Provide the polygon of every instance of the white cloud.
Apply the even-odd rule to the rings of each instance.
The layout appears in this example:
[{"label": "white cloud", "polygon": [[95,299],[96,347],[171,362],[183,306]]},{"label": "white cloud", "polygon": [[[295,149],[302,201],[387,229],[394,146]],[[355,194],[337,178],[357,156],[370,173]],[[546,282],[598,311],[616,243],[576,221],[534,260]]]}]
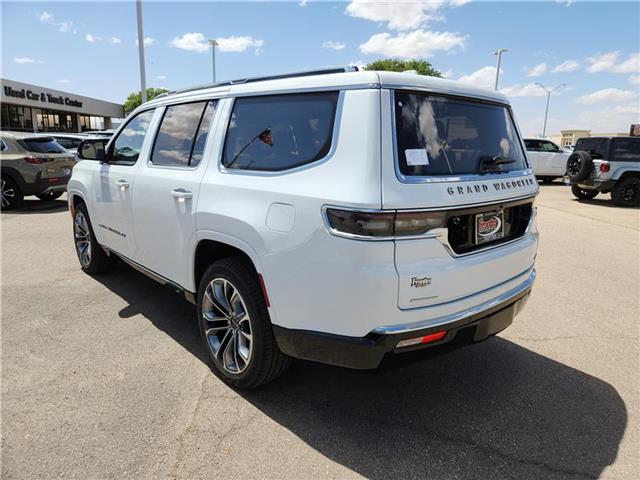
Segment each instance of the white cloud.
[{"label": "white cloud", "polygon": [[121,39],[117,37],[112,37],[108,39],[109,43],[113,44],[114,45],[121,44]]},{"label": "white cloud", "polygon": [[[151,37],[144,37],[143,45],[146,47],[153,45],[155,43],[155,39]],[[136,40],[135,42],[137,46],[139,43],[137,39]]]},{"label": "white cloud", "polygon": [[32,64],[38,62],[34,59],[29,57],[14,57],[13,62],[19,64]]},{"label": "white cloud", "polygon": [[631,75],[629,78],[629,83],[633,85],[640,85],[640,75]]},{"label": "white cloud", "polygon": [[[73,22],[66,20],[56,21],[54,15],[44,10],[38,17],[41,22],[54,26],[61,32],[65,32],[70,30],[73,26]],[[74,34],[76,31],[74,28]]]},{"label": "white cloud", "polygon": [[249,48],[255,49],[255,53],[258,54],[262,52],[262,48],[264,44],[264,40],[254,38],[250,36],[231,36],[231,37],[215,39],[219,50],[223,52],[243,52]]},{"label": "white cloud", "polygon": [[439,11],[446,7],[458,7],[467,3],[469,0],[437,0],[404,2],[399,4],[389,1],[352,0],[347,6],[345,11],[348,15],[373,21],[378,22],[386,23],[389,29],[403,30],[414,29],[419,27],[430,21],[436,21],[444,19]]},{"label": "white cloud", "polygon": [[454,73],[452,69],[448,69],[448,70],[441,72],[443,77],[443,78],[450,79],[452,78]]},{"label": "white cloud", "polygon": [[589,94],[578,97],[575,102],[580,104],[589,105],[600,103],[621,103],[637,100],[638,96],[638,93],[630,90],[623,90],[615,88],[607,88],[605,89],[599,90]]},{"label": "white cloud", "polygon": [[168,77],[165,75],[158,75],[156,78],[159,80],[164,80]]},{"label": "white cloud", "polygon": [[587,57],[587,61],[591,64],[586,70],[590,73],[595,73],[608,71],[614,73],[634,73],[640,71],[640,52],[631,54],[625,61],[618,63],[621,53],[620,51],[613,51],[603,54],[595,55],[591,57]]},{"label": "white cloud", "polygon": [[553,68],[552,71],[554,73],[568,72],[572,72],[579,69],[580,67],[579,63],[577,61],[573,60],[566,60]]},{"label": "white cloud", "polygon": [[377,54],[396,57],[412,58],[413,57],[427,57],[431,56],[438,51],[447,51],[458,47],[463,48],[467,37],[457,33],[447,32],[436,32],[420,30],[416,30],[408,33],[401,33],[396,36],[386,33],[375,34],[364,43],[360,45],[361,52],[367,54]]},{"label": "white cloud", "polygon": [[87,33],[85,36],[85,40],[90,43],[94,43],[101,40],[101,37],[92,35],[92,34]]},{"label": "white cloud", "polygon": [[[460,82],[468,84],[482,88],[493,88],[495,83],[496,67],[490,66],[486,66],[468,75],[463,75],[457,79]],[[501,68],[500,72],[502,75],[503,71]]]},{"label": "white cloud", "polygon": [[546,63],[544,62],[543,62],[529,69],[525,66],[525,71],[529,77],[538,77],[546,73],[548,68]]},{"label": "white cloud", "polygon": [[300,0],[299,2],[299,6],[304,7],[307,5],[308,1],[306,0]]},{"label": "white cloud", "polygon": [[170,42],[170,46],[181,49],[189,51],[194,51],[199,53],[203,53],[208,51],[209,47],[207,40],[202,33],[194,32],[186,33],[180,37],[176,37]]},{"label": "white cloud", "polygon": [[58,80],[58,83],[65,84],[69,84],[70,82],[70,80],[65,78]]},{"label": "white cloud", "polygon": [[637,105],[623,105],[608,107],[602,109],[579,112],[575,117],[574,123],[582,128],[587,128],[597,133],[628,132],[630,124],[640,123],[640,107]]},{"label": "white cloud", "polygon": [[344,49],[347,45],[341,42],[331,41],[324,41],[322,45],[324,49],[340,50]]},{"label": "white cloud", "polygon": [[563,5],[566,7],[572,6],[573,0],[555,0],[555,2]]},{"label": "white cloud", "polygon": [[365,68],[367,64],[361,60],[356,60],[358,61],[352,61],[348,64],[351,66],[355,66],[359,68],[359,69],[363,69]]},{"label": "white cloud", "polygon": [[505,87],[499,90],[504,94],[510,97],[525,97],[546,96],[547,94],[542,88],[534,83],[528,83],[530,84],[523,85],[517,84]]}]

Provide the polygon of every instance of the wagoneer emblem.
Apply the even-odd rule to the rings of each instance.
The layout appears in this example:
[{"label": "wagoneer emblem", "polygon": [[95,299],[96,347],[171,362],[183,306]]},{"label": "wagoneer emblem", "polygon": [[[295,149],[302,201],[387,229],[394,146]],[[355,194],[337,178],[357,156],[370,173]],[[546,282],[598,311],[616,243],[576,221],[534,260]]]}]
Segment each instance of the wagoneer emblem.
[{"label": "wagoneer emblem", "polygon": [[420,288],[425,287],[429,285],[431,285],[432,278],[430,277],[416,278],[418,277],[412,277],[411,280],[411,286],[416,288]]}]

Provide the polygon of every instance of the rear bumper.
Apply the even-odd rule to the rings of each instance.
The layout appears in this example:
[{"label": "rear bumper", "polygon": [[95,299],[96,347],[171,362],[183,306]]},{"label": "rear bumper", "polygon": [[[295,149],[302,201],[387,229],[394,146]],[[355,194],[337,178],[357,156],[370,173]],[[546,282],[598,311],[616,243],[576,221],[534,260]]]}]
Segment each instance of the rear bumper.
[{"label": "rear bumper", "polygon": [[576,183],[579,187],[587,189],[592,189],[597,190],[601,192],[606,193],[610,192],[614,187],[616,183],[616,180],[587,179]]},{"label": "rear bumper", "polygon": [[70,176],[66,176],[45,178],[38,174],[34,183],[25,183],[23,189],[24,196],[30,195],[45,194],[51,192],[65,191],[70,178]]},{"label": "rear bumper", "polygon": [[[507,328],[512,322],[514,317],[521,311],[529,297],[535,278],[534,270],[527,280],[503,295],[473,308],[446,317],[413,324],[383,327],[374,330],[364,337],[351,337],[303,330],[289,329],[274,325],[273,329],[275,338],[281,351],[292,357],[333,365],[357,369],[372,369],[377,368],[385,355],[393,353],[402,353],[444,344],[452,341],[461,330],[473,329],[473,342],[478,342]],[[397,349],[396,345],[402,340],[423,336],[446,329],[446,335],[442,340],[424,345],[419,345]]]}]

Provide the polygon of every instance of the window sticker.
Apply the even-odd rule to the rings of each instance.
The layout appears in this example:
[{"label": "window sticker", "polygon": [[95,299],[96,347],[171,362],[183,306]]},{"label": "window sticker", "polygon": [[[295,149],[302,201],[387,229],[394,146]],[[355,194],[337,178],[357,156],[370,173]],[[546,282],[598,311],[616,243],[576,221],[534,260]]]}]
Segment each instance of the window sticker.
[{"label": "window sticker", "polygon": [[407,165],[410,166],[429,165],[429,160],[427,152],[425,149],[405,149],[405,154]]}]

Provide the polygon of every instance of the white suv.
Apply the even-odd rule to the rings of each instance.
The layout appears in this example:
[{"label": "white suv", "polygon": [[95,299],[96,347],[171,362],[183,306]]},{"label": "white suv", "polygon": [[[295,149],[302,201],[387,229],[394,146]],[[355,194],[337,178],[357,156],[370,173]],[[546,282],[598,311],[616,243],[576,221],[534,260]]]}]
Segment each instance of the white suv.
[{"label": "white suv", "polygon": [[92,139],[82,142],[78,153],[85,159],[76,165],[68,189],[78,256],[83,270],[92,274],[106,270],[116,256],[159,281],[183,292],[197,307],[197,319],[215,369],[228,384],[244,388],[259,386],[281,374],[293,357],[360,369],[377,368],[384,356],[447,343],[463,331],[477,342],[506,328],[523,306],[534,283],[537,242],[534,201],[538,188],[525,156],[525,149],[506,97],[501,94],[417,74],[363,71],[344,68],[237,81],[171,93],[147,103],[133,112],[110,141]]}]

